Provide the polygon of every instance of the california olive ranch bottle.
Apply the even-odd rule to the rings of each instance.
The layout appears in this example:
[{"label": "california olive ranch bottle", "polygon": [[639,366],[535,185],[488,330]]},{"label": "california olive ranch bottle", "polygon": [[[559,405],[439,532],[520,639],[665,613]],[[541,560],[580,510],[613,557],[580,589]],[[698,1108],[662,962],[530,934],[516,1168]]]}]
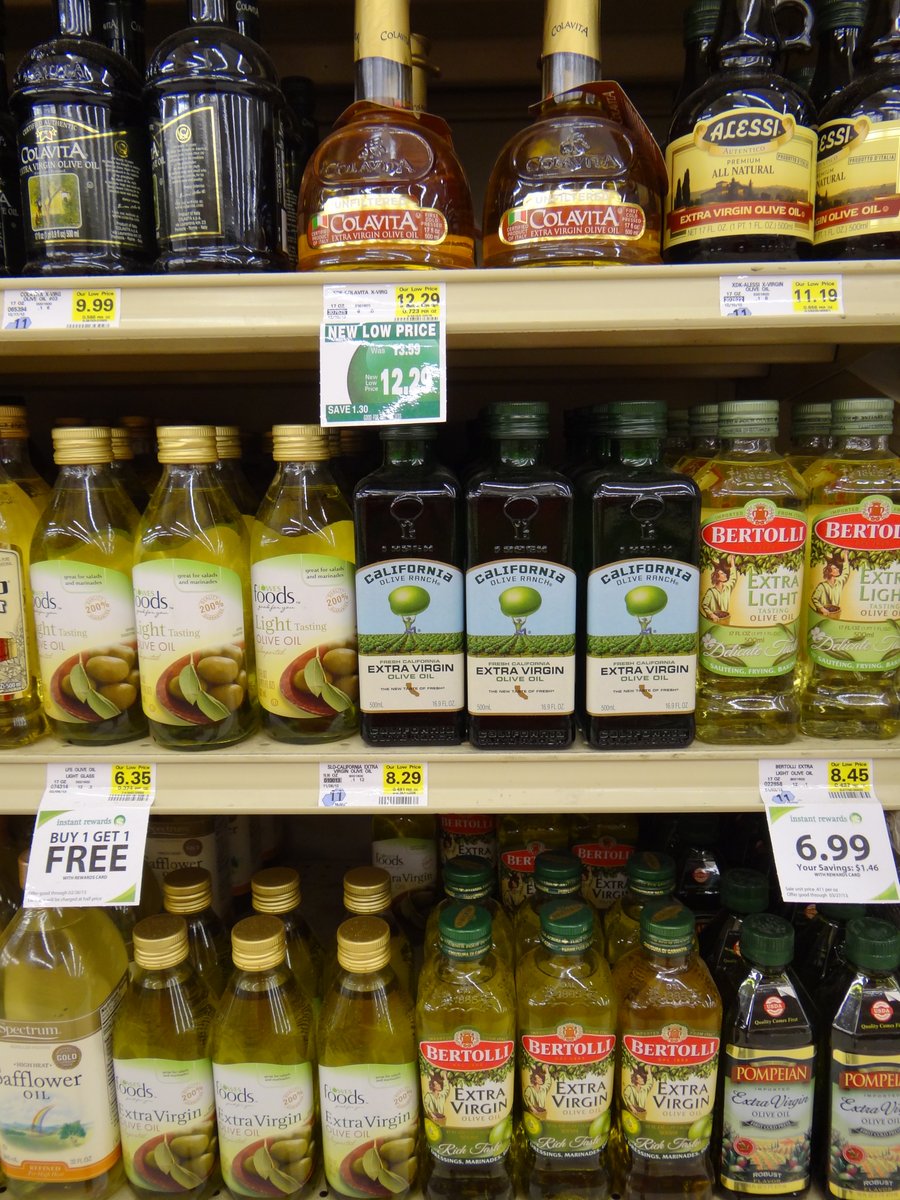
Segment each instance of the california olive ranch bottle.
[{"label": "california olive ranch bottle", "polygon": [[0,276],[14,276],[20,274],[24,260],[24,249],[22,237],[18,158],[16,144],[16,129],[9,108],[5,51],[5,18],[2,4],[0,4]]}]

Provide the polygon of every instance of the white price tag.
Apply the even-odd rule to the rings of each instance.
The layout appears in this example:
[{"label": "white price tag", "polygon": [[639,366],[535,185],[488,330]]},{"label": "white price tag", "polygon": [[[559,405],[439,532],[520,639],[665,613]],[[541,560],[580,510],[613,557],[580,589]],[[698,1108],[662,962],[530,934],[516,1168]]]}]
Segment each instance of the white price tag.
[{"label": "white price tag", "polygon": [[4,291],[3,330],[54,329],[100,329],[119,327],[121,288],[94,287],[77,289],[67,288],[44,288],[8,289]]},{"label": "white price tag", "polygon": [[883,809],[874,792],[872,762],[814,760],[790,762],[760,760],[760,792],[764,802],[781,893],[786,902],[888,903],[900,899],[898,879]]},{"label": "white price tag", "polygon": [[31,847],[25,890],[25,904],[30,907],[71,907],[138,904],[140,899],[145,847],[150,809],[155,797],[155,766],[144,763],[116,764],[48,764],[45,790],[39,807]]},{"label": "white price tag", "polygon": [[358,762],[320,763],[319,808],[369,807],[427,807],[428,780],[426,763],[398,761],[389,763]]},{"label": "white price tag", "polygon": [[840,315],[844,313],[841,275],[830,275],[826,277],[748,275],[750,276],[720,276],[720,314],[728,317],[783,316],[826,313]]}]

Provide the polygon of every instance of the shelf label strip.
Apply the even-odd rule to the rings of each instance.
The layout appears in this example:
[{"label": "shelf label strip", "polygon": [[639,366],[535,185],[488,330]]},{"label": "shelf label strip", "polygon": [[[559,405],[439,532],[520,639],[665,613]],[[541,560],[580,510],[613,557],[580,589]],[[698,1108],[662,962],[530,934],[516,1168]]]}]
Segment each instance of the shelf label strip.
[{"label": "shelf label strip", "polygon": [[428,807],[428,768],[426,763],[414,762],[338,762],[319,764],[319,808]]},{"label": "shelf label strip", "polygon": [[727,317],[778,317],[817,314],[844,315],[842,276],[838,275],[818,277],[802,276],[754,275],[720,276],[720,315]]},{"label": "shelf label strip", "polygon": [[2,327],[4,331],[77,329],[82,330],[117,328],[120,324],[121,306],[121,288],[30,288],[4,290]]}]

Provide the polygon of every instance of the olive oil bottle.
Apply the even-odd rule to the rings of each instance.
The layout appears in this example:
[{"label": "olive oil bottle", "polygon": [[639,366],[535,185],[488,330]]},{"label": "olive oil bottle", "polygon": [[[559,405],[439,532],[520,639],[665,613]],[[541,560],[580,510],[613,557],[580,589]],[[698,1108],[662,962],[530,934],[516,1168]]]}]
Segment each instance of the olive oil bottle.
[{"label": "olive oil bottle", "polygon": [[39,510],[43,508],[50,496],[50,487],[34,466],[29,453],[29,432],[25,405],[0,404],[0,465],[6,472],[9,478],[25,492]]},{"label": "olive oil bottle", "polygon": [[[762,873],[750,868],[730,868],[722,873],[720,886],[721,910],[699,932],[699,948],[725,1004],[731,1000],[745,974],[744,951],[742,937],[747,917],[767,911],[769,900],[769,882]],[[789,960],[794,956],[791,943]]]},{"label": "olive oil bottle", "polygon": [[823,903],[818,905],[815,915],[807,924],[799,944],[796,959],[798,974],[821,1017],[827,1022],[831,1014],[826,1011],[835,989],[840,987],[848,971],[846,944],[850,921],[866,916],[865,906],[857,904]]},{"label": "olive oil bottle", "polygon": [[534,868],[537,855],[546,850],[567,850],[569,843],[570,818],[558,814],[530,815],[504,814],[498,818],[499,881],[501,902],[510,915],[534,893]]},{"label": "olive oil bottle", "polygon": [[[415,996],[415,979],[413,951],[408,937],[401,927],[392,908],[390,877],[385,869],[373,867],[358,867],[346,872],[343,879],[343,895],[344,915],[349,918],[359,915],[377,916],[388,926],[390,933],[390,958],[391,966],[403,990],[411,997]],[[333,951],[325,976],[330,981],[334,976],[337,960]]]},{"label": "olive oil bottle", "polygon": [[[460,855],[445,863],[443,874],[445,897],[429,913],[425,934],[425,954],[426,966],[434,961],[440,949],[440,919],[443,912],[455,904],[476,905],[488,911],[492,924],[492,953],[511,969],[515,962],[513,926],[505,910],[493,896],[494,871],[488,860],[472,855]],[[421,994],[422,984],[420,979],[419,990]]]},{"label": "olive oil bottle", "polygon": [[173,1191],[189,1200],[200,1200],[214,1189],[217,1173],[215,1102],[212,1069],[205,1046],[213,1013],[213,999],[191,963],[187,927],[181,917],[166,914],[145,918],[134,927],[134,967],[124,1001],[117,1016],[113,1039],[114,1068],[125,1174],[136,1195],[145,1200]]},{"label": "olive oil bottle", "polygon": [[251,639],[249,541],[241,514],[213,471],[216,460],[215,429],[210,426],[168,426],[158,428],[159,458],[165,469],[138,527],[133,575],[138,648],[141,665],[142,703],[154,741],[165,747],[189,750],[212,748],[241,741],[253,731],[257,722],[253,645]]},{"label": "olive oil bottle", "polygon": [[209,871],[201,867],[182,867],[169,872],[163,880],[163,906],[166,912],[181,917],[186,923],[190,961],[196,973],[206,986],[216,1001],[222,996],[231,971],[230,941],[222,921],[212,906],[212,883]]},{"label": "olive oil bottle", "polygon": [[275,916],[244,917],[232,930],[232,954],[235,968],[211,1026],[207,1048],[213,1069],[222,1177],[232,1196],[264,1197],[277,1193],[302,1199],[313,1194],[318,1163],[315,1109],[314,1023],[310,1006],[285,962],[285,927]]},{"label": "olive oil bottle", "polygon": [[241,465],[242,450],[240,429],[236,426],[215,426],[217,457],[216,470],[222,484],[231,496],[245,520],[248,528],[248,532],[252,532],[253,523],[259,504]]},{"label": "olive oil bottle", "polygon": [[374,816],[372,827],[372,864],[389,872],[391,879],[391,888],[395,909],[406,925],[421,934],[429,911],[435,902],[438,879],[438,864],[435,817],[427,814],[395,813]]},{"label": "olive oil bottle", "polygon": [[439,855],[442,868],[457,855],[468,855],[483,858],[488,861],[496,873],[498,857],[497,819],[494,815],[473,813],[442,814],[439,819]]},{"label": "olive oil bottle", "polygon": [[606,955],[611,966],[615,966],[623,956],[640,944],[640,915],[647,905],[672,895],[676,882],[676,865],[670,855],[650,851],[637,851],[629,860],[626,867],[626,887],[623,894],[604,914],[603,925]]},{"label": "olive oil bottle", "polygon": [[719,434],[719,403],[701,403],[690,407],[688,418],[690,443],[684,454],[676,461],[674,469],[682,473],[692,476],[711,459],[715,457],[720,445]]},{"label": "olive oil bottle", "polygon": [[623,895],[626,885],[626,867],[637,845],[639,833],[639,822],[634,814],[576,814],[573,818],[571,834],[572,851],[582,863],[582,897],[601,914]]},{"label": "olive oil bottle", "polygon": [[801,477],[809,467],[820,458],[827,456],[831,443],[832,406],[829,400],[792,404],[790,415],[790,443],[785,459]]},{"label": "olive oil bottle", "polygon": [[110,429],[111,437],[112,460],[109,470],[125,490],[138,512],[142,512],[148,502],[149,496],[134,467],[134,452],[129,431],[125,427],[117,426]]},{"label": "olive oil bottle", "polygon": [[38,520],[31,547],[31,581],[44,707],[52,732],[73,744],[104,746],[132,740],[145,734],[148,726],[142,710],[131,572],[139,514],[108,469],[112,458],[110,432],[107,428],[73,427],[52,430],[55,460],[60,469],[50,500]]},{"label": "olive oil bottle", "polygon": [[255,912],[277,916],[284,924],[286,941],[286,962],[302,991],[310,1001],[314,1014],[318,1014],[322,1001],[324,953],[322,947],[300,910],[301,895],[299,874],[293,869],[285,867],[271,867],[256,872],[251,879],[252,908]]},{"label": "olive oil bottle", "polygon": [[0,748],[12,748],[26,745],[40,737],[48,728],[41,704],[39,681],[39,666],[29,574],[29,557],[31,544],[38,517],[38,509],[26,493],[8,477],[0,465],[0,592],[5,602],[0,613]]},{"label": "olive oil bottle", "polygon": [[540,913],[549,902],[575,901],[581,898],[581,864],[579,859],[569,851],[545,851],[536,856],[534,874],[534,892],[517,910],[514,917],[515,955],[517,964],[529,950],[540,943],[541,932]]}]

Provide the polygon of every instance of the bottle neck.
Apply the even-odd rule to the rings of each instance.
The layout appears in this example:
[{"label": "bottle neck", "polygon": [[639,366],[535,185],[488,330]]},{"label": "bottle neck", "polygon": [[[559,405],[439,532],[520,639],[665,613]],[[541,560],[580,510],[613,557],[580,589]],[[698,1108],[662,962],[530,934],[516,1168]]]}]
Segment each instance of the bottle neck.
[{"label": "bottle neck", "polygon": [[687,968],[690,964],[694,949],[690,948],[675,953],[667,954],[660,954],[644,946],[643,952],[649,962],[655,969],[676,970]]},{"label": "bottle neck", "polygon": [[721,438],[721,453],[723,457],[729,457],[733,455],[773,456],[778,457],[773,445],[773,436],[744,436],[727,436]]},{"label": "bottle neck", "polygon": [[411,44],[409,22],[409,0],[381,0],[377,3],[367,0],[356,0],[355,15],[355,97],[357,101],[367,101],[393,107],[411,108],[412,103],[412,83]]},{"label": "bottle neck", "polygon": [[410,108],[412,104],[412,67],[391,60],[380,58],[362,58],[355,63],[355,101],[367,101],[390,107]]},{"label": "bottle neck", "polygon": [[861,451],[870,452],[883,452],[891,455],[890,434],[858,434],[836,436],[833,441],[833,448],[836,453],[849,453]]},{"label": "bottle neck", "polygon": [[814,98],[835,92],[850,82],[854,74],[853,61],[860,39],[860,28],[856,26],[844,26],[823,31],[820,37],[816,69],[811,90]]},{"label": "bottle neck", "polygon": [[6,438],[0,437],[0,462],[15,464],[25,467],[31,467],[31,463],[27,439],[21,438]]},{"label": "bottle neck", "polygon": [[100,464],[67,464],[61,466],[53,489],[57,491],[64,489],[82,489],[86,486],[99,485],[113,486],[110,470],[111,464],[104,463]]},{"label": "bottle neck", "polygon": [[91,38],[93,31],[93,17],[91,0],[57,0],[58,33],[60,37],[85,38]]},{"label": "bottle neck", "polygon": [[233,26],[230,0],[188,0],[188,21],[191,26],[204,25]]},{"label": "bottle neck", "polygon": [[860,39],[860,48],[857,54],[863,63],[878,64],[900,61],[900,0],[871,0],[869,7],[867,21]]},{"label": "bottle neck", "polygon": [[715,62],[720,69],[729,70],[763,67],[773,70],[782,52],[782,46],[775,23],[771,0],[724,0],[712,55]]},{"label": "bottle neck", "polygon": [[828,449],[830,442],[830,435],[826,433],[805,433],[794,436],[791,441],[791,453],[798,453],[810,452],[817,453],[823,453]]},{"label": "bottle neck", "polygon": [[497,463],[504,466],[527,467],[537,466],[543,463],[546,447],[545,439],[536,437],[532,438],[505,437],[501,436],[494,444],[494,458]]},{"label": "bottle neck", "polygon": [[617,455],[618,460],[622,465],[633,466],[649,466],[656,465],[661,461],[664,445],[664,438],[661,433],[654,436],[632,435],[626,435],[616,438]]},{"label": "bottle neck", "polygon": [[253,0],[237,0],[235,7],[235,24],[238,32],[260,45],[262,36],[259,4]]},{"label": "bottle neck", "polygon": [[685,64],[682,83],[679,94],[679,99],[683,99],[699,88],[710,76],[710,48],[713,40],[710,34],[687,42],[685,46]]},{"label": "bottle neck", "polygon": [[565,52],[546,55],[542,60],[542,95],[545,99],[568,92],[579,87],[602,79],[602,65],[599,59],[587,55]]},{"label": "bottle neck", "polygon": [[393,467],[424,468],[434,464],[434,453],[433,442],[429,439],[414,439],[412,440],[386,440],[383,444],[383,465]]},{"label": "bottle neck", "polygon": [[[276,482],[284,486],[303,487],[313,485],[326,486],[335,484],[330,465],[328,460],[296,460],[282,461],[277,464],[278,470]],[[237,460],[230,460],[239,471],[240,466]]]}]

